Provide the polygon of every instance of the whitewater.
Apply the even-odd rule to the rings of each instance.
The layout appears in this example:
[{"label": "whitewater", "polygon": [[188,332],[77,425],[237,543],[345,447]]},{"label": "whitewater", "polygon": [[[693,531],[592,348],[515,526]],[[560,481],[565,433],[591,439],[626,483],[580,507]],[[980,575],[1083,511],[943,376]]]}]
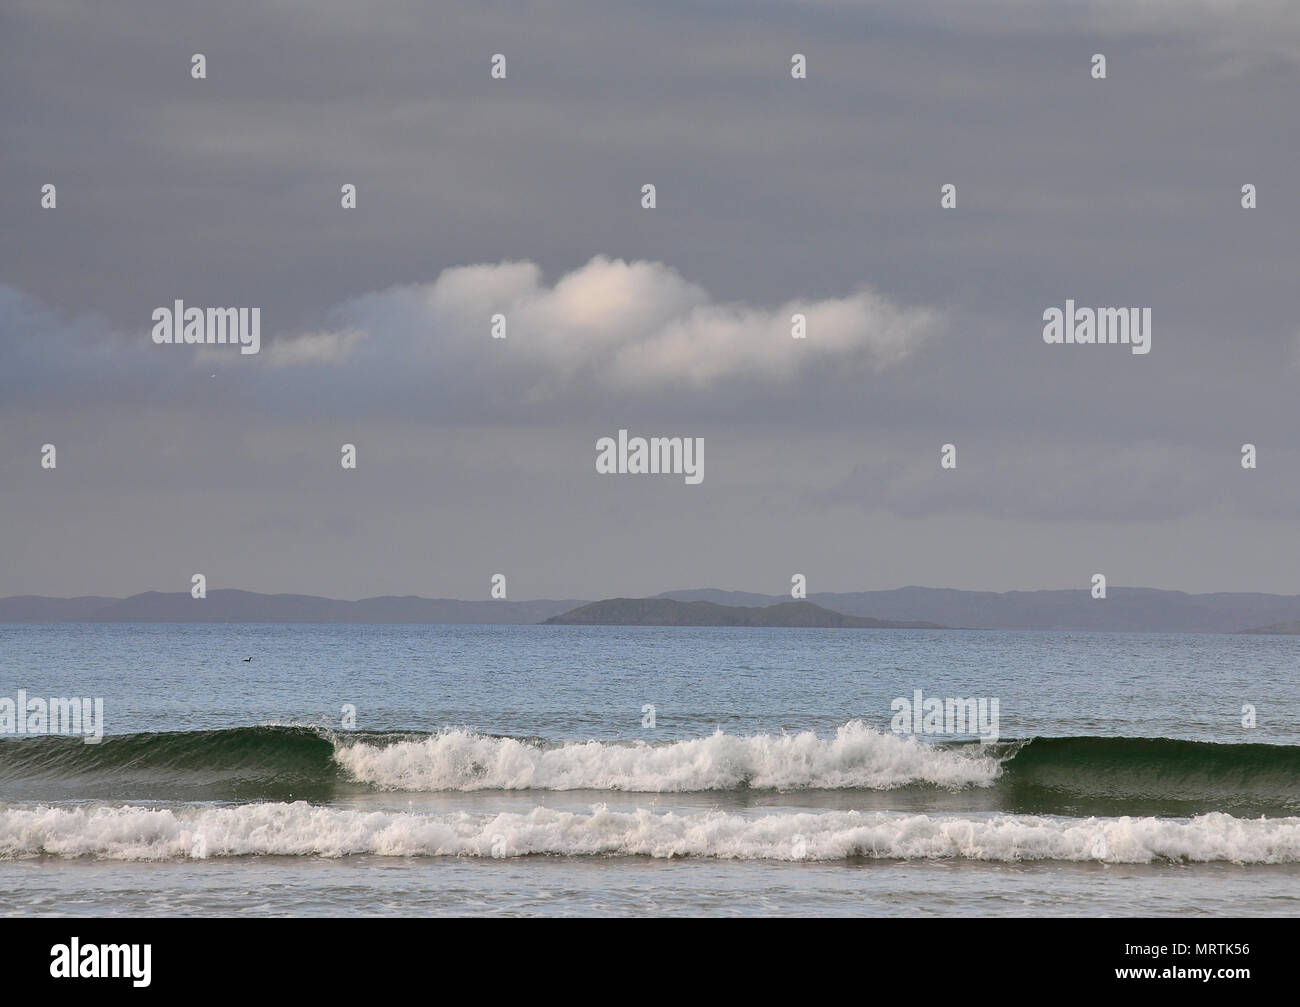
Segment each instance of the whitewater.
[{"label": "whitewater", "polygon": [[1185,821],[1152,818],[1068,820],[1029,816],[958,817],[847,812],[743,814],[710,811],[693,813],[612,810],[598,805],[583,814],[534,807],[529,813],[436,815],[340,810],[300,802],[223,808],[156,809],[132,807],[6,809],[0,812],[0,857],[92,857],[119,860],[260,856],[517,857],[533,855],[683,857],[822,861],[862,857],[880,859],[954,858],[985,861],[1057,860],[1126,863],[1225,861],[1236,864],[1286,864],[1300,862],[1300,818],[1245,820],[1216,812]]},{"label": "whitewater", "polygon": [[988,786],[999,774],[1000,759],[991,754],[940,749],[911,737],[882,734],[855,720],[839,727],[832,738],[823,738],[810,731],[778,735],[731,736],[719,730],[704,738],[658,745],[641,742],[618,744],[592,740],[546,747],[526,740],[485,736],[461,729],[447,730],[431,736],[382,745],[360,742],[353,744],[336,734],[335,760],[355,779],[382,789],[422,791],[494,789],[609,790],[640,792],[683,792],[733,789],[742,785],[757,789],[842,788],[888,789],[922,782],[945,787]]}]

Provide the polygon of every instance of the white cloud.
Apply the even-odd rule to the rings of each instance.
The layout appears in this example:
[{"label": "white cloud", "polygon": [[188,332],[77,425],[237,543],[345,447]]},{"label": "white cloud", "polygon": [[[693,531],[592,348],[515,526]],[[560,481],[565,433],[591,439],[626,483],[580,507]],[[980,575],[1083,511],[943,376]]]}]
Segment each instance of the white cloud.
[{"label": "white cloud", "polygon": [[[300,337],[273,351],[276,363],[343,363],[365,342],[367,353],[433,355],[450,364],[468,359],[490,342],[489,319],[498,312],[506,317],[508,351],[499,356],[500,367],[529,372],[530,395],[543,397],[559,393],[571,381],[593,381],[614,390],[645,391],[671,386],[709,387],[730,379],[757,379],[777,384],[820,362],[846,373],[877,370],[902,360],[942,325],[938,311],[901,307],[866,287],[841,298],[788,302],[772,308],[716,301],[664,263],[596,257],[547,286],[535,263],[515,262],[450,268],[429,284],[393,288],[346,301],[330,314],[346,323],[340,331]],[[791,337],[791,317],[797,312],[807,317],[807,339]]]}]

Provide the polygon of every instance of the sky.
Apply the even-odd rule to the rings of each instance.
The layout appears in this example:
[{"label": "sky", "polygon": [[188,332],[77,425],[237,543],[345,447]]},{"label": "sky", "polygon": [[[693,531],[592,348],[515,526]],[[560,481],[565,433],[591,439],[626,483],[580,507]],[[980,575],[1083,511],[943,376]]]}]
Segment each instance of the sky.
[{"label": "sky", "polygon": [[[195,572],[217,587],[355,598],[384,594],[487,599],[493,574],[506,575],[508,598],[595,598],[707,586],[782,594],[799,572],[812,592],[927,586],[1002,591],[1116,585],[1300,594],[1300,321],[1295,300],[1300,6],[1286,2],[659,3],[175,2],[4,0],[0,27],[0,594],[86,595],[188,590]],[[1151,309],[1151,350],[1044,342],[1044,311],[1075,305]],[[154,310],[184,305],[260,309],[260,350],[154,342]],[[704,478],[598,473],[596,442],[628,435],[704,439]],[[341,466],[342,444],[356,445],[356,469]]]}]

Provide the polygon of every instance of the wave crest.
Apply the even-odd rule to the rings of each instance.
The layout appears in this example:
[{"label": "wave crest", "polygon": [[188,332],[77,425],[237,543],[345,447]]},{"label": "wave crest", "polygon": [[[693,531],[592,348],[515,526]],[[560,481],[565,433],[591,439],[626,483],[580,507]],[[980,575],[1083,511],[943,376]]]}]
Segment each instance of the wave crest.
[{"label": "wave crest", "polygon": [[999,758],[970,747],[947,749],[919,742],[914,738],[880,733],[855,720],[838,728],[833,738],[822,738],[810,731],[795,734],[736,736],[718,731],[708,737],[659,745],[591,741],[548,747],[533,743],[454,730],[385,745],[339,742],[334,757],[353,779],[379,789],[413,791],[519,790],[598,790],[661,793],[739,789],[891,789],[921,782],[949,788],[992,785],[999,772]]}]

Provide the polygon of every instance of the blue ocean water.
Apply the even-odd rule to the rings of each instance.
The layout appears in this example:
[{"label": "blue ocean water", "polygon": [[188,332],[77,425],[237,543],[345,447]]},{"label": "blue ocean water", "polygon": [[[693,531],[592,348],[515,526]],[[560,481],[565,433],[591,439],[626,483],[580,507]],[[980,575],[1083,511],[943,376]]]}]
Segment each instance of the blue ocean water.
[{"label": "blue ocean water", "polygon": [[[92,746],[70,737],[0,737],[0,883],[4,912],[94,914],[874,914],[1293,914],[1300,909],[1300,706],[1295,641],[1285,637],[1034,632],[510,626],[202,625],[0,625],[0,697],[102,697],[105,741]],[[997,700],[997,743],[938,733],[913,738],[891,731],[895,702],[917,695]]]}]

